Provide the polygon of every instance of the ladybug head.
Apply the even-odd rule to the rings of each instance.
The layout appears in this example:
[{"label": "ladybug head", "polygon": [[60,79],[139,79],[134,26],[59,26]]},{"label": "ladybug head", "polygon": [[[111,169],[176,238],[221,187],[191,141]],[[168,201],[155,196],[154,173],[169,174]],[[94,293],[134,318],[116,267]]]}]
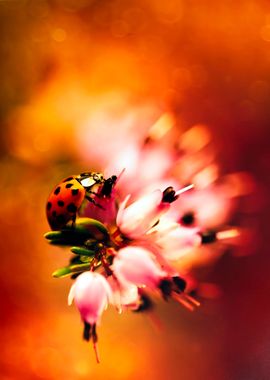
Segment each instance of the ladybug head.
[{"label": "ladybug head", "polygon": [[104,182],[104,178],[102,174],[100,173],[94,172],[90,172],[88,173],[81,173],[77,178],[77,179],[84,188],[88,189],[92,187],[93,185]]}]

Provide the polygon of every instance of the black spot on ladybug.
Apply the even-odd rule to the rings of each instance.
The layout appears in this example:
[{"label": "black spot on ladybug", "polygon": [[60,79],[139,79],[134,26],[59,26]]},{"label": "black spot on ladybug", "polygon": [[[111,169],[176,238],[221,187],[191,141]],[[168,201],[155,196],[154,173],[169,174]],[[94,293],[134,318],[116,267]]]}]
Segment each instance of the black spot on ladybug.
[{"label": "black spot on ladybug", "polygon": [[67,182],[73,179],[73,177],[69,177],[67,178],[62,182]]},{"label": "black spot on ladybug", "polygon": [[52,206],[51,202],[48,202],[47,205],[47,210],[49,211],[50,210]]},{"label": "black spot on ladybug", "polygon": [[56,217],[57,213],[56,211],[53,211],[52,214],[53,217]]},{"label": "black spot on ladybug", "polygon": [[63,214],[59,214],[56,218],[58,223],[61,224],[65,223],[65,216]]},{"label": "black spot on ladybug", "polygon": [[77,210],[77,208],[74,203],[70,203],[67,207],[67,210],[72,213],[75,213]]},{"label": "black spot on ladybug", "polygon": [[69,188],[70,188],[74,185],[71,183],[68,184],[64,187]]},{"label": "black spot on ladybug", "polygon": [[72,189],[72,195],[75,196],[78,194],[79,190],[80,189]]},{"label": "black spot on ladybug", "polygon": [[58,203],[58,206],[63,207],[64,206],[64,202],[61,200],[60,200],[56,203]]},{"label": "black spot on ladybug", "polygon": [[54,193],[56,195],[58,195],[60,193],[60,189],[61,189],[59,185],[55,190]]}]

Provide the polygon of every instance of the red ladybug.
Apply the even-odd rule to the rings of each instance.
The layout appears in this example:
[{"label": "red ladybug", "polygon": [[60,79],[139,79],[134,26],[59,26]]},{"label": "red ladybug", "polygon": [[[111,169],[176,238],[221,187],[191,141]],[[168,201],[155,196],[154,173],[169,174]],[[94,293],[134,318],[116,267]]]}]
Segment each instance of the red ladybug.
[{"label": "red ladybug", "polygon": [[[109,196],[116,181],[117,177],[113,176],[106,180],[101,173],[93,172],[88,173],[82,173],[78,175],[68,177],[59,183],[53,190],[49,196],[46,207],[47,219],[52,230],[58,230],[64,228],[70,220],[74,223],[76,219],[77,213],[85,198],[86,199],[92,202],[98,207],[100,207],[93,198],[95,195],[100,196]],[[101,192],[97,193],[100,187],[102,185]]]}]

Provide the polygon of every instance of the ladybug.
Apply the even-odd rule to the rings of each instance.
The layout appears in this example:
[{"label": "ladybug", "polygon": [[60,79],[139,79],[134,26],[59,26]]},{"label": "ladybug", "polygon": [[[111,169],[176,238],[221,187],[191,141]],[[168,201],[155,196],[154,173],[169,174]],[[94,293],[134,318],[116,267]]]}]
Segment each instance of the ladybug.
[{"label": "ladybug", "polygon": [[95,201],[94,197],[109,197],[116,182],[117,177],[113,176],[108,179],[104,178],[103,174],[95,172],[89,172],[71,176],[64,179],[53,189],[49,196],[46,207],[47,220],[52,230],[58,230],[64,228],[71,220],[74,225],[76,219],[77,213],[85,198],[86,199],[98,207],[102,207]]}]

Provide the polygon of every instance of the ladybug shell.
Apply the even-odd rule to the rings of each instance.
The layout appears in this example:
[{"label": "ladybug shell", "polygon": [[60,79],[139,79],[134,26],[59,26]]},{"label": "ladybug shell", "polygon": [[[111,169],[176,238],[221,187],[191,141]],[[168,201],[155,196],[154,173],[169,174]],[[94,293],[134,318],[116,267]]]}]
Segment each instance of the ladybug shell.
[{"label": "ladybug shell", "polygon": [[46,207],[47,219],[50,226],[52,230],[58,230],[66,226],[68,222],[72,220],[75,221],[77,212],[81,205],[84,199],[86,191],[84,187],[76,180],[76,176],[72,176],[65,179],[56,186],[51,193],[48,199]]}]

